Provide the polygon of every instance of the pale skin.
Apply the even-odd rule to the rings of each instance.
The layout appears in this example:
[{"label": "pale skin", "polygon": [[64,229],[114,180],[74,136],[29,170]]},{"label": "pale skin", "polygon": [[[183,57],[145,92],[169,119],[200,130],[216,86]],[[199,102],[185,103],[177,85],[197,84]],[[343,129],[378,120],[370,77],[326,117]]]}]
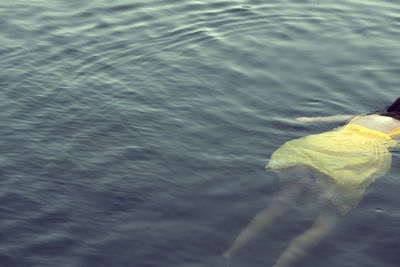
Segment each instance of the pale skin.
[{"label": "pale skin", "polygon": [[[278,218],[286,213],[296,202],[296,201],[307,188],[307,186],[301,182],[301,175],[307,175],[308,167],[300,166],[292,170],[288,170],[286,173],[295,177],[299,177],[298,182],[294,182],[290,184],[284,185],[280,193],[272,203],[266,208],[259,212],[239,234],[236,238],[231,246],[222,254],[222,258],[228,260],[251,239],[274,222]],[[313,248],[317,246],[321,239],[328,234],[335,224],[338,218],[338,214],[334,208],[327,202],[321,202],[321,210],[315,221],[311,227],[292,240],[280,256],[273,267],[290,267],[297,262]],[[400,126],[400,121],[393,118],[376,114],[362,116],[352,123],[366,128],[382,132],[386,134]],[[324,117],[300,117],[295,119],[305,123],[312,122],[346,122],[356,116],[352,115],[335,115]],[[396,136],[395,140],[400,140],[400,136]]]}]

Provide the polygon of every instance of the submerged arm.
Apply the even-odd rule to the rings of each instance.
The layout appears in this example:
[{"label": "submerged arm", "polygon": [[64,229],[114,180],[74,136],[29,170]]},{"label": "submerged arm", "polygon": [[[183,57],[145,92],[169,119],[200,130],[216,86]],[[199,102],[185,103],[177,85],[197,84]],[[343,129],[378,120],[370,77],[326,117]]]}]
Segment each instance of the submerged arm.
[{"label": "submerged arm", "polygon": [[349,120],[354,117],[356,117],[353,115],[331,115],[333,116],[313,117],[297,117],[296,120],[303,122],[345,122]]}]

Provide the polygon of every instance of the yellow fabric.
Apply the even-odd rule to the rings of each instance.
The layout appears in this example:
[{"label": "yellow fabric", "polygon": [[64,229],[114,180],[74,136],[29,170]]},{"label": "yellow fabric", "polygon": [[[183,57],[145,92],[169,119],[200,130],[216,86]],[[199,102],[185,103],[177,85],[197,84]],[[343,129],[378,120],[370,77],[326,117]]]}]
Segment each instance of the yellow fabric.
[{"label": "yellow fabric", "polygon": [[352,124],[354,121],[363,116],[365,116],[365,114],[360,114],[362,115],[359,115],[355,117],[349,122],[348,123],[348,124]]},{"label": "yellow fabric", "polygon": [[[397,128],[389,132],[388,135],[391,137],[393,137],[397,135],[400,135],[400,127],[398,128]],[[348,125],[353,124],[354,121],[363,116],[367,116],[364,114],[360,114],[362,115],[359,115],[353,118],[348,124]]]},{"label": "yellow fabric", "polygon": [[391,157],[390,148],[398,146],[398,143],[386,134],[357,125],[354,125],[350,123],[344,126],[328,132],[308,136],[287,142],[273,153],[266,169],[279,172],[280,169],[300,165],[307,165],[313,168],[323,175],[318,176],[316,181],[323,190],[323,194],[328,198],[337,209],[340,214],[344,215],[359,203],[362,198],[366,187],[389,170],[391,163]]},{"label": "yellow fabric", "polygon": [[397,128],[393,130],[388,133],[389,136],[392,137],[397,136],[395,135],[400,135],[400,128]]}]

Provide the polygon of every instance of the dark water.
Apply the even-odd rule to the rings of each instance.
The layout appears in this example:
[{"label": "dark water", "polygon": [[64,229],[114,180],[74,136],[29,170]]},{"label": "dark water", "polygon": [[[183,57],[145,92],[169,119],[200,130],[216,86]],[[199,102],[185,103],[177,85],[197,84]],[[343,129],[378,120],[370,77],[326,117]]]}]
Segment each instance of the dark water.
[{"label": "dark water", "polygon": [[[19,1],[3,0],[0,4],[0,135],[0,266],[213,266],[214,261],[229,245],[254,214],[269,203],[278,186],[276,177],[263,170],[269,155],[286,140],[333,128],[336,124],[304,125],[293,120],[295,116],[366,113],[382,109],[400,95],[400,6],[390,1],[213,1],[102,1]],[[360,206],[342,219],[332,233],[296,266],[399,266],[400,156],[394,152],[392,170],[369,188]],[[308,227],[309,220],[296,221],[295,211],[244,247],[234,259],[233,266],[272,266],[292,237]]]}]

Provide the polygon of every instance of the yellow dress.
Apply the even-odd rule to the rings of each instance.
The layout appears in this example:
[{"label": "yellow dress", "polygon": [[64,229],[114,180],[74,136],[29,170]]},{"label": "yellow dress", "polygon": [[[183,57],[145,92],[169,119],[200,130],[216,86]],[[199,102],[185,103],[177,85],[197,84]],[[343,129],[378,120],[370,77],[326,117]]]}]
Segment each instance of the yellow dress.
[{"label": "yellow dress", "polygon": [[316,182],[322,190],[322,194],[331,201],[341,215],[344,215],[359,203],[367,186],[374,182],[378,177],[383,176],[389,169],[392,161],[390,149],[399,146],[397,142],[390,137],[400,134],[400,127],[387,134],[357,125],[352,124],[357,117],[346,125],[324,133],[311,135],[289,141],[275,151],[272,155],[266,169],[278,172],[282,169],[289,167],[301,165],[307,165],[316,170],[322,175],[316,175]]}]

